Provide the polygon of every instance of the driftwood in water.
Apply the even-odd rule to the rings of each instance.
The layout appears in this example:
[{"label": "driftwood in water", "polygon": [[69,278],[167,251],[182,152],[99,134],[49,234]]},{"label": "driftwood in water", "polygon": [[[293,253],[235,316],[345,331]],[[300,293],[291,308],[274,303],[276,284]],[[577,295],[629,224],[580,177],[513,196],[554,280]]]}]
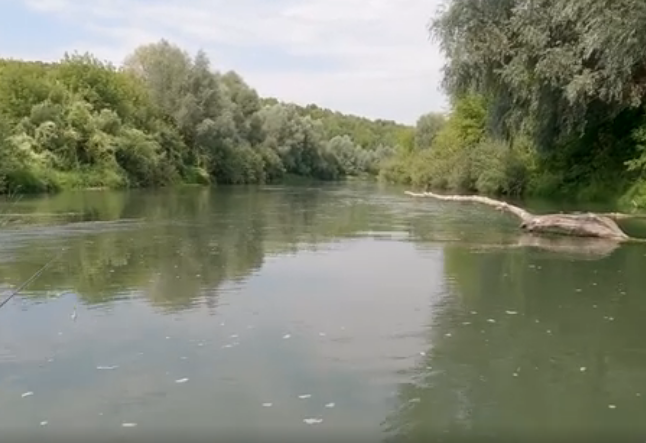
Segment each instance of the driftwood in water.
[{"label": "driftwood in water", "polygon": [[623,242],[624,241],[635,240],[620,229],[615,220],[634,217],[629,214],[613,213],[602,214],[588,213],[535,215],[519,207],[497,200],[482,196],[468,195],[441,195],[430,192],[416,193],[407,190],[407,194],[416,197],[428,197],[445,201],[472,202],[481,203],[512,214],[521,220],[520,228],[528,232],[599,238]]}]

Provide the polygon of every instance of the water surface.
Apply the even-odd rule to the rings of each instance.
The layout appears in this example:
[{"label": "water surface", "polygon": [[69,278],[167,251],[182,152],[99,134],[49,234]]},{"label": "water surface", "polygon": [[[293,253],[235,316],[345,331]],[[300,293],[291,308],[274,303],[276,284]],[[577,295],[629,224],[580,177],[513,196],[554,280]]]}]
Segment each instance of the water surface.
[{"label": "water surface", "polygon": [[34,283],[0,310],[0,427],[3,436],[64,436],[68,435],[222,437],[326,440],[349,437],[375,441],[451,441],[465,438],[526,441],[548,438],[623,437],[646,438],[646,272],[646,246],[566,240],[550,241],[519,235],[515,219],[482,206],[413,199],[394,189],[359,183],[308,187],[279,186],[123,192],[84,192],[20,200],[0,208],[31,222],[0,229],[0,282],[8,294],[54,255],[62,254]]}]

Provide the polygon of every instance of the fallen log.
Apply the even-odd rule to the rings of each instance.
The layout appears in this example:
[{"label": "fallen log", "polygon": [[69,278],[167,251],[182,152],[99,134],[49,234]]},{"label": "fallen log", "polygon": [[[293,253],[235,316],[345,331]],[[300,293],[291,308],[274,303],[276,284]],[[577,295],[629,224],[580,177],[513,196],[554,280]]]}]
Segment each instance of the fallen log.
[{"label": "fallen log", "polygon": [[444,195],[427,192],[417,193],[406,190],[406,194],[416,197],[428,197],[444,201],[471,202],[483,204],[514,215],[521,220],[520,229],[532,233],[551,234],[608,239],[621,242],[630,241],[646,241],[641,239],[636,239],[629,236],[618,226],[615,220],[632,218],[631,214],[611,213],[606,214],[584,213],[535,215],[526,210],[502,201],[483,196],[469,195]]}]

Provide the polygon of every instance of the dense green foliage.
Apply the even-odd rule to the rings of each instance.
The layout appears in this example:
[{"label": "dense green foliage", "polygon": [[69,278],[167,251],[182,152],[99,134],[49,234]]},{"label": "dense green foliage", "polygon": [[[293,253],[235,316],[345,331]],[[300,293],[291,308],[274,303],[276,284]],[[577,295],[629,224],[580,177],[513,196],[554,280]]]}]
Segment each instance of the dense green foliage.
[{"label": "dense green foliage", "polygon": [[[415,131],[411,127],[387,120],[371,120],[364,117],[349,115],[320,107],[314,104],[303,107],[295,106],[299,115],[322,121],[325,137],[329,139],[334,137],[347,135],[353,139],[355,143],[365,149],[372,151],[397,146],[406,147],[411,145]],[[278,100],[271,98],[265,98],[262,103],[269,104],[279,104]]]},{"label": "dense green foliage", "polygon": [[646,122],[644,114],[646,90],[646,3],[639,0],[620,0],[609,2],[600,0],[564,1],[493,0],[489,1],[451,0],[439,12],[430,25],[431,33],[439,42],[447,60],[444,72],[444,85],[453,106],[448,122],[437,135],[430,150],[419,150],[390,161],[382,173],[385,177],[422,186],[442,187],[457,190],[509,194],[527,193],[588,199],[606,199],[624,196],[624,201],[637,205],[646,205],[645,169],[646,163]]},{"label": "dense green foliage", "polygon": [[381,161],[395,152],[398,144],[406,142],[412,135],[412,129],[392,122],[371,121],[309,106],[305,108],[264,100],[234,72],[221,73],[212,69],[208,58],[202,51],[193,56],[164,40],[137,48],[119,69],[90,55],[67,55],[57,64],[8,60],[0,60],[0,182],[4,191],[32,192],[83,187],[130,187],[161,186],[177,183],[216,183],[237,184],[270,182],[291,174],[321,179],[336,179],[348,175],[377,174]]}]

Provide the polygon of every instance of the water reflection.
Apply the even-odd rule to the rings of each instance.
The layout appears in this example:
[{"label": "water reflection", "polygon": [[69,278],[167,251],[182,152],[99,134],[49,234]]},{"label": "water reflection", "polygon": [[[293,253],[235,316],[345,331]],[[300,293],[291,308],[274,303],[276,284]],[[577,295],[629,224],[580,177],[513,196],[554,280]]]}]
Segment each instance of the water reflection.
[{"label": "water reflection", "polygon": [[643,432],[646,356],[641,319],[646,308],[640,289],[646,286],[644,247],[520,236],[514,219],[476,206],[449,205],[411,199],[369,183],[319,187],[190,189],[160,192],[78,193],[21,201],[11,209],[32,221],[28,226],[13,226],[0,232],[0,280],[6,287],[22,283],[54,253],[65,247],[63,258],[0,314],[0,425],[10,436],[38,432],[53,436],[74,430],[136,435],[172,432],[202,436],[332,438],[349,436],[394,441],[429,441],[465,438],[530,438],[631,435]]},{"label": "water reflection", "polygon": [[643,339],[646,300],[643,296],[646,278],[641,270],[646,264],[644,247],[634,245],[620,248],[603,260],[578,260],[549,251],[529,249],[495,250],[475,255],[468,249],[448,245],[444,249],[445,276],[451,295],[434,308],[431,335],[426,359],[417,366],[417,375],[399,387],[400,404],[382,425],[394,441],[416,441],[513,438],[518,441],[560,439],[645,438],[646,426],[642,418],[646,410],[646,346]]},{"label": "water reflection", "polygon": [[90,193],[66,194],[39,200],[19,203],[23,212],[92,214],[97,223],[77,223],[79,216],[75,215],[62,225],[11,229],[4,232],[0,239],[8,256],[0,266],[0,281],[16,284],[28,278],[46,255],[64,246],[67,251],[60,265],[31,287],[34,297],[43,296],[46,290],[63,290],[77,293],[84,303],[106,303],[120,294],[139,291],[154,304],[172,309],[190,307],[197,298],[215,293],[215,289],[224,281],[239,280],[261,267],[265,256],[296,251],[305,243],[313,246],[340,236],[347,236],[371,224],[368,220],[371,208],[368,204],[344,204],[332,194],[323,194],[317,189],[300,189],[296,192],[274,192],[252,189],[242,192],[233,190],[215,191],[204,189],[193,189],[182,192],[153,193],[143,192],[119,193]]},{"label": "water reflection", "polygon": [[[73,431],[103,430],[109,433],[174,431],[194,435],[240,435],[241,428],[251,436],[270,430],[276,435],[300,435],[315,426],[332,435],[379,435],[378,418],[386,414],[385,400],[426,339],[416,325],[424,325],[429,294],[440,293],[428,287],[442,270],[437,248],[421,255],[397,228],[407,213],[395,204],[390,209],[386,202],[400,197],[383,195],[384,201],[374,205],[360,192],[349,192],[345,187],[324,188],[193,190],[158,193],[96,194],[71,210],[65,196],[19,203],[24,213],[90,212],[99,222],[80,222],[76,215],[64,223],[41,220],[31,226],[10,229],[0,235],[6,258],[0,265],[0,276],[6,285],[16,285],[30,275],[52,252],[65,248],[63,258],[0,314],[0,407],[8,411],[0,417],[0,424],[8,433],[47,432],[54,436]],[[392,260],[407,267],[392,275]],[[78,302],[76,321],[69,318]]]}]

